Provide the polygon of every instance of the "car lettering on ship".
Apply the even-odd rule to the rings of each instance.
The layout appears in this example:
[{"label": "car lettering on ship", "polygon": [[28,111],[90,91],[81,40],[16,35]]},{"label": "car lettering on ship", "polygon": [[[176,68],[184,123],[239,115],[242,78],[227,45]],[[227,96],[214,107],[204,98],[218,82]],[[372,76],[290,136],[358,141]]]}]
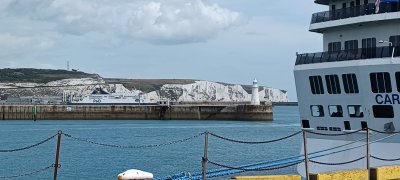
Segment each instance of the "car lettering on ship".
[{"label": "car lettering on ship", "polygon": [[380,105],[385,104],[385,105],[388,104],[392,105],[395,104],[400,104],[400,95],[398,94],[377,94],[375,97],[375,99],[376,103]]}]

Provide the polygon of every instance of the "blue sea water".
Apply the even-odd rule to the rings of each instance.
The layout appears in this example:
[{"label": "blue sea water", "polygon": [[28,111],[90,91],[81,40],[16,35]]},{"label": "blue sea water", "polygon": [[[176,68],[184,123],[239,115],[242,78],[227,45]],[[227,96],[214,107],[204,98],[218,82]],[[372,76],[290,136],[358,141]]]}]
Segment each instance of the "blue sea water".
[{"label": "blue sea water", "polygon": [[[300,130],[298,107],[274,107],[274,121],[270,122],[252,121],[128,121],[37,121],[0,121],[0,150],[17,148],[31,145],[55,134],[60,130],[73,136],[105,144],[128,145],[144,145],[159,144],[187,138],[203,132],[208,131],[229,138],[248,141],[260,141],[280,138],[294,133]],[[158,147],[125,149],[101,146],[77,141],[62,135],[60,158],[61,167],[58,174],[58,179],[62,180],[81,179],[105,180],[116,179],[118,174],[128,169],[139,169],[153,173],[157,178],[181,172],[189,172],[194,173],[201,172],[201,157],[203,156],[204,138],[198,137],[182,143]],[[267,161],[300,154],[301,134],[287,140],[270,144],[255,145],[239,144],[221,140],[214,137],[209,137],[209,160],[231,166],[241,165]],[[56,137],[48,142],[36,147],[17,152],[0,152],[0,177],[23,174],[54,164],[56,145]],[[51,179],[53,175],[53,169],[49,169],[38,174],[22,177],[15,179]],[[252,172],[243,174],[269,174],[296,173],[294,166],[284,169],[262,172]],[[209,164],[207,169],[214,169],[219,168]]]}]

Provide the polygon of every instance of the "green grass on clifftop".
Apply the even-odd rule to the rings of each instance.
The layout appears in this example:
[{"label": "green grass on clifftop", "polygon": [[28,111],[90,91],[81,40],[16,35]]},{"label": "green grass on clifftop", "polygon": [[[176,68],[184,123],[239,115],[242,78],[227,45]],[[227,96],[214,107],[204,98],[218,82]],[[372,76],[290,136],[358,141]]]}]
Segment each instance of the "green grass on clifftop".
[{"label": "green grass on clifftop", "polygon": [[3,83],[47,83],[53,81],[64,79],[73,78],[86,78],[93,77],[93,78],[100,77],[96,74],[90,74],[78,71],[57,70],[45,69],[34,69],[30,68],[12,69],[7,68],[5,69],[0,69],[0,82]]}]

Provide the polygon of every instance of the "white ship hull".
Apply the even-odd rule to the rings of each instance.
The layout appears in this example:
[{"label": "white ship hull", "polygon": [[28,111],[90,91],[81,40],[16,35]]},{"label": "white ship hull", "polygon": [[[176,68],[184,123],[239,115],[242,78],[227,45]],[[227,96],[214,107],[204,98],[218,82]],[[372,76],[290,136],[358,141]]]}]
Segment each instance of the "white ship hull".
[{"label": "white ship hull", "polygon": [[158,103],[157,102],[146,98],[142,96],[141,97],[141,92],[137,91],[134,93],[110,93],[105,90],[99,86],[97,86],[91,95],[79,98],[71,98],[74,100],[72,100],[67,104],[76,105],[155,105]]},{"label": "white ship hull", "polygon": [[78,101],[74,101],[70,102],[70,104],[75,105],[155,105],[158,103],[145,99],[138,99],[130,97],[119,97],[117,98],[113,96],[88,96]]},{"label": "white ship hull", "polygon": [[[400,117],[400,98],[400,92],[397,91],[395,73],[400,71],[400,58],[382,58],[373,60],[338,62],[314,64],[306,66],[298,66],[295,70],[296,83],[297,87],[301,120],[307,120],[310,127],[304,128],[309,131],[326,134],[341,134],[359,130],[363,128],[363,123],[369,128],[380,131],[385,132],[385,127],[389,124],[393,124],[393,131],[400,131],[400,122],[397,117]],[[310,160],[325,163],[343,163],[358,159],[366,156],[366,132],[362,131],[354,134],[341,136],[326,136],[316,135],[308,133],[307,144],[308,154],[310,154]],[[344,94],[344,90],[339,94],[317,95],[311,95],[309,76],[318,75],[324,76],[336,73],[339,77],[343,74],[356,74],[359,93],[349,94]],[[370,132],[371,138],[370,151],[370,155],[380,158],[387,159],[393,159],[400,158],[400,134],[386,134]],[[349,164],[331,165],[325,165],[309,162],[309,169],[310,173],[319,173],[336,171],[354,169],[366,169],[367,165],[366,158]],[[387,72],[391,75],[391,79],[387,81],[392,83],[392,93],[375,93],[371,89],[370,73]],[[370,158],[370,167],[376,167],[390,165],[399,165],[400,161],[384,161]],[[374,110],[374,106],[381,107],[393,107],[393,113],[389,115],[395,117],[378,117],[381,112]],[[362,117],[352,117],[349,107],[354,105],[361,106]],[[324,150],[344,145],[349,143],[353,144],[323,153],[328,155],[322,157],[314,158],[313,153]],[[340,105],[343,111],[342,117],[334,117],[331,113],[330,107]],[[324,115],[321,117],[314,117],[312,108],[315,104],[323,107]],[[305,172],[304,163],[300,163],[297,168],[299,173],[304,176]],[[333,154],[328,154],[331,152],[345,150],[357,146],[362,146],[357,148]],[[303,147],[302,148],[300,154],[304,154]],[[341,76],[339,83],[343,83]],[[348,127],[345,126],[347,121]]]}]

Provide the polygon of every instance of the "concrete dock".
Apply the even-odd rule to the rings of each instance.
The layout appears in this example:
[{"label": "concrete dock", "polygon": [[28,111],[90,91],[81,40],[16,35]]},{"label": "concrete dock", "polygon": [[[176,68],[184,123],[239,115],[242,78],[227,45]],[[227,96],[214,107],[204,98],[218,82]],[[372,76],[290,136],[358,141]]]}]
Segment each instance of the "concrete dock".
[{"label": "concrete dock", "polygon": [[214,105],[210,106],[192,105],[160,106],[114,106],[92,105],[0,105],[0,119],[3,120],[239,120],[262,121],[271,121],[273,118],[272,106],[268,105],[238,105],[222,106]]}]

